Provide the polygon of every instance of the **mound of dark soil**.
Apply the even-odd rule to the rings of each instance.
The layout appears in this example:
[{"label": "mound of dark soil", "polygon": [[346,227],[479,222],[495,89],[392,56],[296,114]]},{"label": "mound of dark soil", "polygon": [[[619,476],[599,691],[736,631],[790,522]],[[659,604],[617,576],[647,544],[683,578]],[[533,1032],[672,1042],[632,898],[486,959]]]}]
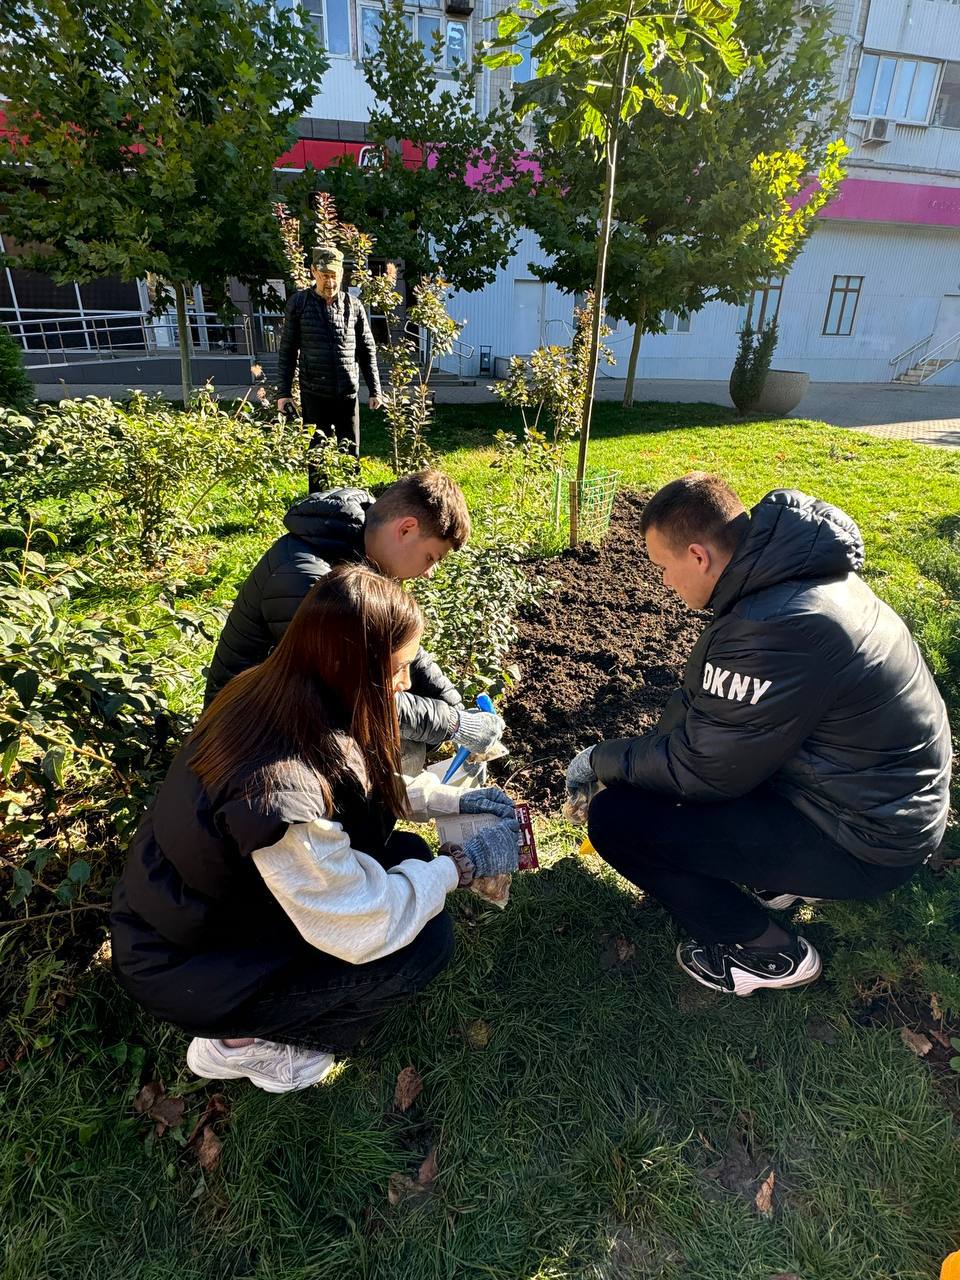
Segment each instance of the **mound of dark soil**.
[{"label": "mound of dark soil", "polygon": [[502,702],[507,729],[504,739],[512,752],[504,773],[512,776],[511,791],[539,805],[555,808],[562,799],[565,766],[577,751],[604,738],[634,735],[651,728],[680,677],[687,657],[705,622],[662,585],[659,571],[647,561],[638,521],[645,499],[627,491],[618,496],[608,536],[600,547],[585,545],[537,567],[554,583],[554,588],[523,621],[513,657],[521,672],[520,682]]}]

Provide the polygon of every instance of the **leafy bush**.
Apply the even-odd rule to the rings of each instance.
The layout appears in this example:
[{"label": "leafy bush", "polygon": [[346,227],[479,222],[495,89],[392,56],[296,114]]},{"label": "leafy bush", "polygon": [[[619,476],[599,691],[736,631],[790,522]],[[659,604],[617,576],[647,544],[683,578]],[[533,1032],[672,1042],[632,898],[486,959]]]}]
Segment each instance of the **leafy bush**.
[{"label": "leafy bush", "polygon": [[24,368],[21,349],[4,326],[0,324],[0,406],[20,411],[25,410],[35,399],[33,384]]},{"label": "leafy bush", "polygon": [[761,396],[778,338],[776,321],[772,321],[759,332],[753,330],[749,324],[745,323],[741,332],[738,350],[729,383],[729,392],[733,402],[741,413],[750,412]]},{"label": "leafy bush", "polygon": [[210,392],[203,391],[189,412],[174,410],[163,401],[136,394],[127,406],[95,398],[39,407],[34,416],[0,412],[0,503],[7,514],[21,513],[44,499],[59,499],[67,526],[93,521],[109,532],[115,554],[120,549],[151,564],[163,559],[177,538],[201,531],[217,517],[224,485],[229,487],[231,498],[257,515],[270,499],[270,478],[278,472],[295,472],[303,469],[307,443],[303,427],[280,418],[267,422],[256,421],[248,406],[232,417],[223,412]]},{"label": "leafy bush", "polygon": [[521,609],[536,602],[546,588],[544,581],[523,568],[524,548],[503,540],[483,546],[469,544],[460,551],[446,556],[430,577],[418,579],[412,586],[426,618],[425,644],[469,702],[480,692],[498,689],[503,683],[505,658],[517,635],[517,616]]},{"label": "leafy bush", "polygon": [[[71,593],[90,584],[88,571],[51,561],[35,547],[41,535],[29,528],[20,556],[3,553],[0,565],[0,759],[4,783],[0,798],[0,923],[18,934],[16,954],[8,951],[0,989],[0,1004],[18,987],[26,968],[38,955],[44,958],[44,972],[53,973],[60,967],[59,955],[68,947],[74,960],[84,960],[102,937],[106,905],[126,845],[186,726],[186,719],[171,711],[167,696],[182,674],[174,661],[159,662],[140,647],[132,646],[112,627],[96,621],[77,621],[70,613]],[[90,566],[107,575],[110,564]],[[78,929],[77,905],[85,911]]]}]

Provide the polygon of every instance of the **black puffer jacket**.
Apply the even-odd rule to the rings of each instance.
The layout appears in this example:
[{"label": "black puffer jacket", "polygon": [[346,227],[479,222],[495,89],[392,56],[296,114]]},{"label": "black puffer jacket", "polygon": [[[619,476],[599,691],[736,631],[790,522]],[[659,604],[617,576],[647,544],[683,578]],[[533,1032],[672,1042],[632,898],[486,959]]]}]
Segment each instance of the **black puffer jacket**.
[{"label": "black puffer jacket", "polygon": [[[206,685],[205,706],[234,675],[264,660],[283,635],[295,611],[313,584],[338,564],[363,560],[365,514],[375,499],[368,492],[350,487],[311,495],[295,504],[283,519],[289,532],[276,541],[265,553],[242,585],[213,654]],[[401,735],[406,741],[438,745],[454,732],[458,712],[464,708],[460,695],[427,652],[421,649],[410,668],[411,690],[397,696]]]},{"label": "black puffer jacket", "polygon": [[[114,892],[111,919],[113,968],[123,987],[152,1013],[203,1033],[263,987],[277,973],[304,956],[333,983],[354,967],[307,944],[261,877],[250,854],[277,843],[288,827],[323,817],[327,812],[318,775],[298,763],[278,761],[270,766],[271,788],[241,773],[209,795],[189,766],[194,745],[189,741],[176,756],[150,810],[141,821]],[[395,819],[348,774],[333,789],[332,815],[346,829],[352,846],[381,861]]]},{"label": "black puffer jacket", "polygon": [[358,373],[362,372],[371,397],[379,397],[381,393],[375,343],[368,319],[362,304],[352,295],[341,292],[335,306],[328,306],[312,288],[297,291],[287,300],[283,330],[278,353],[278,393],[280,397],[289,397],[299,357],[299,384],[301,389],[317,395],[341,398],[356,397],[359,385]]},{"label": "black puffer jacket", "polygon": [[768,779],[795,807],[846,850],[867,862],[902,867],[920,862],[939,845],[946,827],[951,756],[950,732],[943,700],[904,622],[857,576],[865,555],[857,525],[839,509],[795,491],[772,491],[755,507],[740,546],[716,584],[709,606],[716,617],[694,646],[680,690],[672,696],[656,729],[640,737],[600,743],[591,757],[596,774],[604,783],[623,781],[692,801],[709,802],[742,796]]}]

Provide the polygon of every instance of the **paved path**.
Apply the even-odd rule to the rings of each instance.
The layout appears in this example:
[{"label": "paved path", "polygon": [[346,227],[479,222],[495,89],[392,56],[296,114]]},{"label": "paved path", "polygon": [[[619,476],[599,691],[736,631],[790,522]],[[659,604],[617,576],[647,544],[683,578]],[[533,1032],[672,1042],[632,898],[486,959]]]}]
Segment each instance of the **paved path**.
[{"label": "paved path", "polygon": [[[913,388],[882,384],[846,383],[814,383],[792,416],[820,420],[839,426],[858,428],[884,438],[903,438],[947,448],[960,448],[960,387],[927,385]],[[679,402],[703,402],[730,405],[725,381],[637,380],[634,399]],[[80,395],[114,396],[125,394],[126,388],[110,385],[89,384],[72,388],[67,383],[37,385],[39,398],[52,401],[71,394]],[[489,403],[492,399],[487,380],[479,380],[475,386],[440,386],[436,393],[438,403]],[[620,379],[600,378],[597,397],[608,401],[622,398],[624,383]],[[249,388],[245,386],[225,386],[218,389],[224,398],[240,398]],[[146,389],[164,394],[168,399],[179,399],[180,386],[159,386]]]}]

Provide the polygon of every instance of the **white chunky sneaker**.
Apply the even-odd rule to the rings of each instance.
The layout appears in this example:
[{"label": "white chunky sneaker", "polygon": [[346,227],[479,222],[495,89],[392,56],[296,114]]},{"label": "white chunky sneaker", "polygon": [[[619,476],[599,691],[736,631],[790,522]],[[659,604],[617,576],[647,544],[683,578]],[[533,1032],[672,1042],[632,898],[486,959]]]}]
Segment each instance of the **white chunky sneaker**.
[{"label": "white chunky sneaker", "polygon": [[680,967],[697,982],[719,992],[747,996],[760,989],[779,989],[808,984],[820,976],[822,965],[821,959],[814,947],[801,937],[797,937],[777,948],[754,949],[737,944],[684,942],[677,947],[677,957]]},{"label": "white chunky sneaker", "polygon": [[219,1039],[194,1038],[187,1050],[187,1063],[191,1070],[202,1078],[218,1080],[237,1078],[246,1078],[259,1088],[272,1093],[282,1093],[306,1088],[319,1083],[335,1064],[333,1055],[316,1051],[298,1049],[292,1046],[258,1039],[248,1046],[228,1049]]}]

